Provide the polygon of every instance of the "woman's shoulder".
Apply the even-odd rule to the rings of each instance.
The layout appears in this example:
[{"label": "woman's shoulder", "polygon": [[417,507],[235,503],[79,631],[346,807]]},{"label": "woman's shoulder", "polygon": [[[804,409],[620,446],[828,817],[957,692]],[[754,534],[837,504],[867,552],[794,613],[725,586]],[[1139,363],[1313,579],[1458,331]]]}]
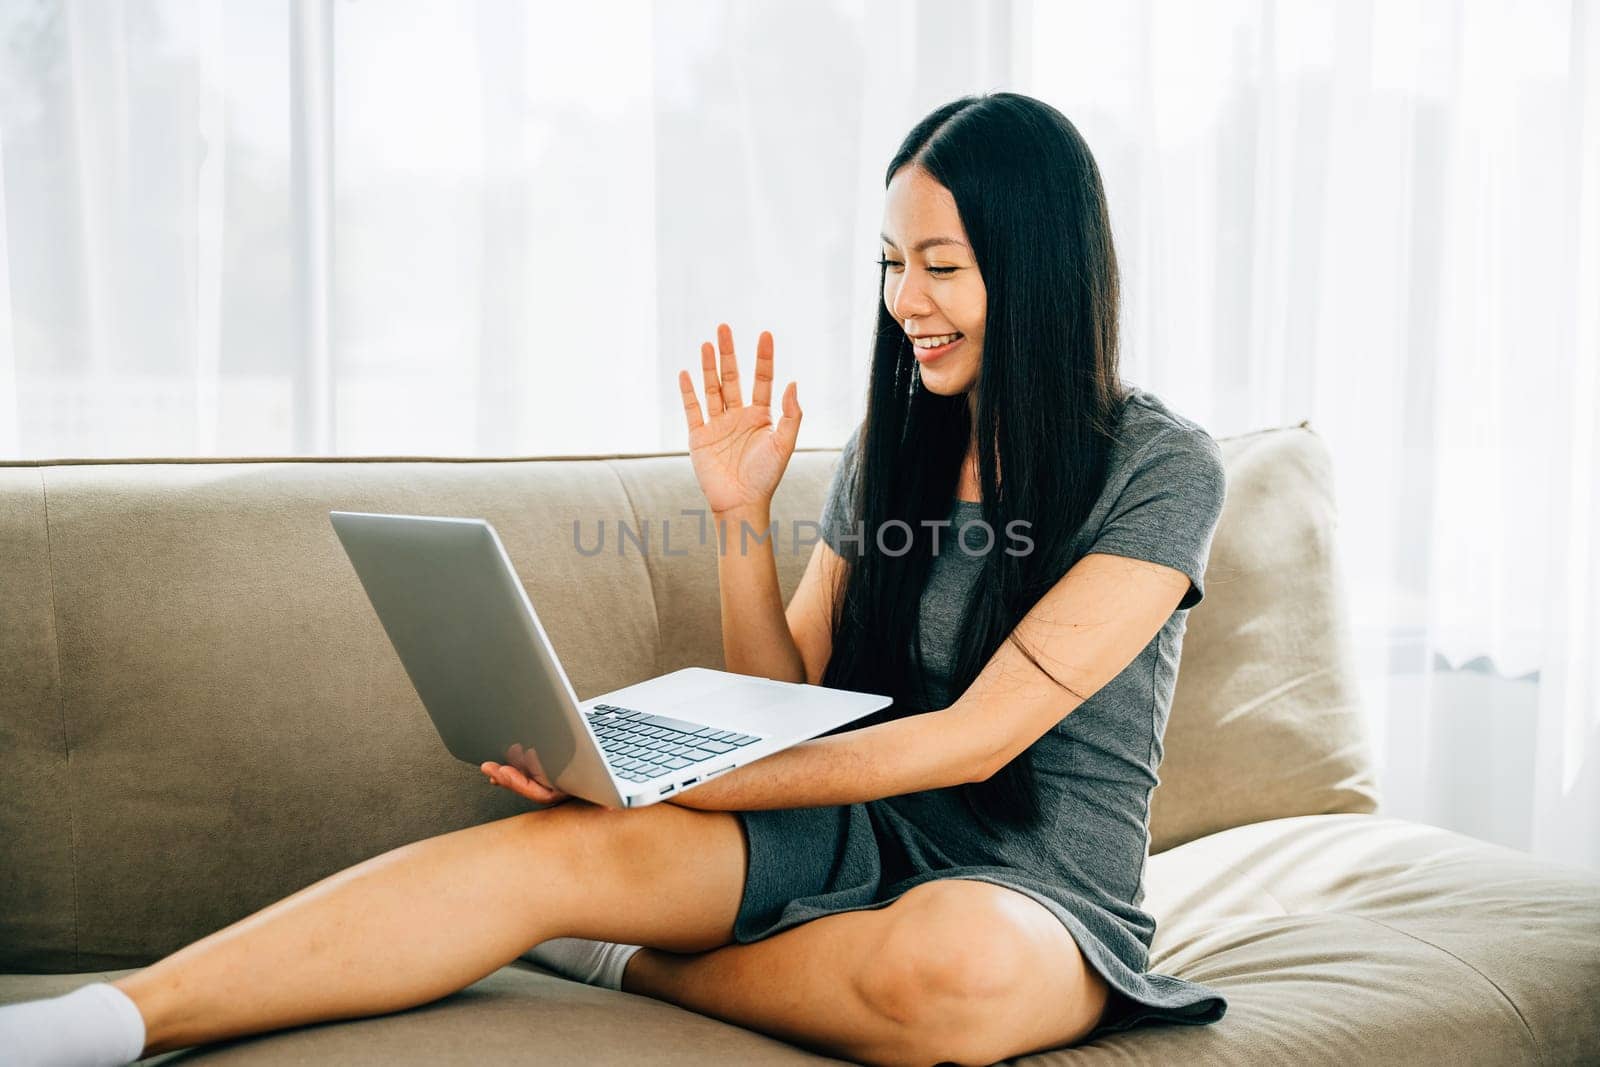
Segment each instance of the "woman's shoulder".
[{"label": "woman's shoulder", "polygon": [[1128,384],[1123,411],[1111,449],[1112,468],[1134,466],[1156,459],[1157,455],[1179,452],[1198,456],[1203,462],[1220,465],[1220,448],[1214,438],[1200,423],[1177,410],[1154,392]]},{"label": "woman's shoulder", "polygon": [[1176,431],[1208,437],[1211,436],[1200,423],[1177,410],[1157,393],[1129,383],[1126,387],[1124,414],[1119,434],[1128,434],[1133,439],[1141,440],[1164,433]]}]

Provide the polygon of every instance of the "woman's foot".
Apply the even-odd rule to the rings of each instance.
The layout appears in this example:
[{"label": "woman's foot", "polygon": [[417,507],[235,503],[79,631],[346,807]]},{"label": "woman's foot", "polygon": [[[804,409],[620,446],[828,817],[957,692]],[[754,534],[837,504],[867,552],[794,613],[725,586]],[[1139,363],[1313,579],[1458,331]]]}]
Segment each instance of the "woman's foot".
[{"label": "woman's foot", "polygon": [[56,997],[0,1006],[0,1049],[4,1050],[5,1062],[38,1067],[122,1067],[139,1059],[145,1046],[145,1023],[136,1005],[124,992],[108,983],[94,983]]},{"label": "woman's foot", "polygon": [[601,987],[620,990],[623,973],[628,961],[642,946],[568,937],[544,941],[520,956],[574,980]]}]

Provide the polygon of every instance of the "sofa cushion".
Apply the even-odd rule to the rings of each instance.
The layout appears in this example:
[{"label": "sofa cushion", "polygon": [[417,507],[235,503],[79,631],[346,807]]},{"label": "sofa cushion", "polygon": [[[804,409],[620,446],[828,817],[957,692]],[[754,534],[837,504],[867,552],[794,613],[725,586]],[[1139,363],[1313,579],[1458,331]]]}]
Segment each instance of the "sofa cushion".
[{"label": "sofa cushion", "polygon": [[[511,1064],[656,1065],[696,1067],[709,1063],[747,1064],[753,1067],[837,1064],[848,1062],[809,1052],[786,1042],[643,996],[582,985],[520,961],[501,969],[461,991],[415,1009],[379,1016],[296,1028],[147,1057],[140,1065],[255,1067],[292,1064],[349,1067],[408,1065],[448,1067],[492,1063]],[[0,1004],[63,993],[89,982],[110,980],[133,972],[118,970],[78,975],[0,975]]]},{"label": "sofa cushion", "polygon": [[1304,424],[1220,439],[1228,490],[1206,570],[1206,598],[1190,612],[1151,813],[1151,854],[1219,830],[1291,815],[1377,811],[1378,799],[1350,648],[1344,598],[1335,550],[1337,517],[1331,459],[1323,440]]},{"label": "sofa cushion", "polygon": [[1149,969],[1212,985],[1227,995],[1230,1007],[1223,1021],[1188,1032],[1152,1031],[1139,1035],[1137,1048],[1114,1037],[1082,1062],[1281,1063],[1347,1065],[1370,1063],[1588,1063],[1600,1038],[1600,875],[1422,824],[1372,815],[1324,815],[1287,818],[1231,829],[1151,857],[1145,906],[1158,921]]},{"label": "sofa cushion", "polygon": [[393,847],[527,808],[445,751],[330,526],[329,509],[482,516],[494,522],[582,697],[648,678],[655,668],[656,625],[644,563],[634,554],[579,554],[571,524],[630,515],[626,495],[605,462],[314,462],[72,465],[11,470],[0,486],[1,573],[27,610],[0,612],[0,647],[19,656],[24,680],[4,688],[8,769],[0,778],[0,809],[29,820],[0,839],[0,970],[80,970],[145,963],[330,873]]},{"label": "sofa cushion", "polygon": [[73,908],[74,849],[64,712],[56,656],[55,610],[51,582],[43,480],[36,469],[0,469],[0,758],[6,762],[0,773],[0,969],[77,970]]},{"label": "sofa cushion", "polygon": [[[722,666],[716,548],[690,535],[697,523],[678,512],[704,505],[686,455],[526,461],[338,460],[20,464],[0,467],[0,745],[10,763],[0,779],[0,971],[68,972],[145,963],[344,867],[393,847],[527,808],[445,752],[328,522],[329,509],[486,517],[495,525],[579,694],[586,699],[689,664]],[[792,528],[815,518],[838,450],[797,452],[772,510],[783,539],[777,559],[783,595],[797,587],[809,549],[793,545]],[[663,520],[674,518],[671,544],[660,542]]]}]

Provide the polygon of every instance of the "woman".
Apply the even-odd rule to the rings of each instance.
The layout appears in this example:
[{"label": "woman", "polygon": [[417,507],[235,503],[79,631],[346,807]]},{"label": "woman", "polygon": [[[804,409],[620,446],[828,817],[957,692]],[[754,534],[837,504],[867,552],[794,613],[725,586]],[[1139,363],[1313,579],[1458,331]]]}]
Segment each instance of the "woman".
[{"label": "woman", "polygon": [[[63,1033],[77,1045],[39,1053],[39,1062],[102,1063],[291,1025],[402,1010],[458,990],[524,954],[575,978],[649,995],[830,1054],[873,1064],[987,1063],[1153,1020],[1213,1022],[1227,1005],[1212,989],[1144,971],[1155,922],[1140,909],[1149,808],[1188,610],[1201,599],[1204,566],[1225,490],[1219,451],[1205,431],[1118,379],[1117,270],[1099,172],[1077,131],[1057,110],[1025,96],[1000,92],[946,104],[912,130],[887,170],[880,307],[866,417],[841,457],[822,516],[823,536],[787,609],[781,601],[770,541],[718,556],[725,652],[729,670],[894,695],[890,709],[644,809],[620,812],[576,800],[408,845],[327,878],[130,976],[0,1012],[0,1036]],[[773,341],[762,333],[747,405],[729,330],[702,347],[705,409],[687,372],[679,374],[695,475],[718,521],[764,530],[802,418],[793,382],[772,424]],[[491,762],[490,779],[542,804],[570,799],[544,782]]]}]

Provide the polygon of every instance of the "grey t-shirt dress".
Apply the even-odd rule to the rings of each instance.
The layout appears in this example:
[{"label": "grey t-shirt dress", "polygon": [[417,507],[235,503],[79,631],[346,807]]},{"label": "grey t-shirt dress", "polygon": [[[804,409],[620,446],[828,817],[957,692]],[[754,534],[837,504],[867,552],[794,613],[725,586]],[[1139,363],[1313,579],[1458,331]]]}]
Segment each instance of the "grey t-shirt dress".
[{"label": "grey t-shirt dress", "polygon": [[[1003,837],[974,820],[955,788],[930,790],[847,805],[737,812],[749,842],[749,870],[733,932],[737,943],[751,943],[821,916],[886,906],[915,885],[943,878],[972,879],[1009,887],[1031,896],[1058,918],[1114,991],[1102,1022],[1088,1038],[1151,1021],[1210,1023],[1224,1015],[1227,1000],[1205,985],[1145,971],[1156,922],[1140,908],[1149,839],[1149,798],[1155,785],[1189,609],[1202,600],[1205,565],[1226,492],[1219,446],[1203,428],[1168,409],[1156,395],[1131,386],[1103,493],[1074,542],[1071,560],[1096,551],[1172,566],[1190,577],[1191,587],[1172,616],[1127,668],[1034,742],[1033,757],[1045,818],[1037,829],[1003,829]],[[985,535],[980,526],[957,544],[962,524],[982,517],[982,504],[955,500],[921,601],[922,651],[936,708],[960,696],[948,689],[957,633],[981,567]],[[842,556],[860,551],[862,529],[849,515],[845,473],[854,461],[854,434],[841,455],[820,520],[822,535]],[[995,531],[992,551],[1014,546],[1004,531]]]}]

